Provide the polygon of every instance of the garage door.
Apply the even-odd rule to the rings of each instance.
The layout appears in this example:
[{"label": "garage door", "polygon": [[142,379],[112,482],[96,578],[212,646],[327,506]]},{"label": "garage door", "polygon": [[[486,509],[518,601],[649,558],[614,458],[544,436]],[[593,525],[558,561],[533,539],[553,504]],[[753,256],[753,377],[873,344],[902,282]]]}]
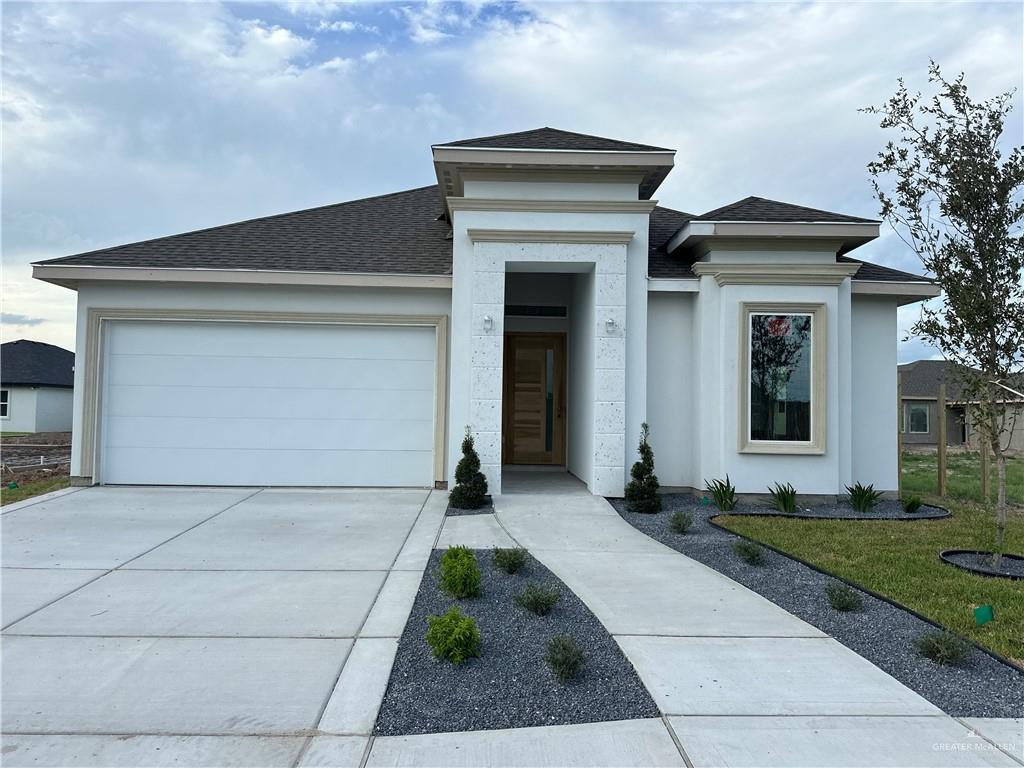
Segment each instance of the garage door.
[{"label": "garage door", "polygon": [[433,482],[436,329],[427,327],[265,323],[109,321],[105,330],[100,475],[101,482],[131,484],[286,485],[341,486],[430,486]]}]

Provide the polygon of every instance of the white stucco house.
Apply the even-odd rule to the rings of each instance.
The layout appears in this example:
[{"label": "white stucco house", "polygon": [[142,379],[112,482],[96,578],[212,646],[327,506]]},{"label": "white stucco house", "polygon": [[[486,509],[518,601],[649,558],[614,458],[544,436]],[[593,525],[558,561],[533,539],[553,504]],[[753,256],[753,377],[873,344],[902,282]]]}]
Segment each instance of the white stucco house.
[{"label": "white stucco house", "polygon": [[74,353],[54,345],[24,339],[0,344],[0,429],[4,432],[63,432],[72,430],[74,364]]},{"label": "white stucco house", "polygon": [[896,307],[937,295],[928,279],[864,262],[850,254],[879,235],[878,221],[751,197],[698,216],[659,206],[653,196],[673,165],[674,150],[544,128],[431,146],[437,183],[402,192],[233,224],[36,263],[34,277],[78,291],[78,335],[72,473],[80,482],[142,484],[427,486],[452,482],[464,428],[471,426],[492,491],[500,493],[503,465],[562,465],[598,495],[621,495],[642,422],[650,422],[659,478],[666,487],[702,487],[704,479],[729,476],[740,492],[762,493],[770,482],[792,482],[801,493],[835,494],[856,480],[890,491],[897,488]]}]

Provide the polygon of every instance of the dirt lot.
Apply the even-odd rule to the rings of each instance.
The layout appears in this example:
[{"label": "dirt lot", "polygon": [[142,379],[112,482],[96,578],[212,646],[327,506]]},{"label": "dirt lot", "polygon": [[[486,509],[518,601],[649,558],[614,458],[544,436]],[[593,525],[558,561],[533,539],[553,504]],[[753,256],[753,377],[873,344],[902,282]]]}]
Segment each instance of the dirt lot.
[{"label": "dirt lot", "polygon": [[[6,436],[0,439],[0,450],[2,454],[3,472],[5,482],[10,469],[33,464],[47,464],[70,461],[71,445],[71,432],[53,432],[14,436]],[[25,470],[15,470],[18,475]]]},{"label": "dirt lot", "polygon": [[[67,486],[70,467],[71,433],[59,432],[0,437],[0,459],[2,463],[0,474],[2,503],[7,504]],[[10,483],[17,483],[17,488],[9,488]],[[41,463],[46,466],[33,466]]]}]

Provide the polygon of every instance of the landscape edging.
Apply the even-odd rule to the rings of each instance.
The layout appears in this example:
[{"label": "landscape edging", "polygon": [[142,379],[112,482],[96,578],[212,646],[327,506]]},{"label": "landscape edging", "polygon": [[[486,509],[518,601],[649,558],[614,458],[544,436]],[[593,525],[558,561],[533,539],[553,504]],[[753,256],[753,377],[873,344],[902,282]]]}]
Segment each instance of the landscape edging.
[{"label": "landscape edging", "polygon": [[953,632],[947,628],[915,610],[873,590],[813,564],[799,557],[786,552],[776,547],[727,528],[715,522],[715,518],[730,514],[726,512],[721,512],[708,518],[708,523],[716,528],[764,547],[801,564],[817,572],[835,579],[904,611],[909,613],[924,622],[942,631],[954,634],[989,656],[1007,666],[1019,674],[1024,675],[1024,670],[1005,657],[981,645],[972,639]]}]

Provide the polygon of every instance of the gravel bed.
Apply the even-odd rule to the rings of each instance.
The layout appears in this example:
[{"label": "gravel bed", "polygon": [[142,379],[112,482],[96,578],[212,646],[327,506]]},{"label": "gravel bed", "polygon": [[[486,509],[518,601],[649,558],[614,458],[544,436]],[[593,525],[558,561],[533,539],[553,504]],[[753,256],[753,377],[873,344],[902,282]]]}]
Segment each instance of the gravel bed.
[{"label": "gravel bed", "polygon": [[476,509],[464,509],[452,506],[449,504],[446,510],[446,516],[460,516],[486,514],[493,514],[494,510],[492,497],[489,495],[485,497],[485,503],[480,507]]},{"label": "gravel bed", "polygon": [[922,505],[917,512],[909,514],[904,511],[901,502],[897,500],[881,500],[867,513],[859,512],[852,508],[848,502],[843,501],[823,502],[810,505],[798,505],[794,513],[783,513],[765,503],[750,503],[739,506],[729,514],[785,517],[807,519],[870,520],[903,520],[908,521],[945,518],[950,515],[949,511],[939,507]]},{"label": "gravel bed", "polygon": [[[655,717],[660,713],[628,660],[600,622],[559,579],[530,556],[520,571],[511,576],[493,567],[491,550],[475,550],[482,574],[482,597],[457,601],[441,592],[437,584],[441,550],[433,552],[398,647],[397,655],[374,731],[377,736],[541,726]],[[428,615],[443,615],[453,604],[476,619],[482,636],[481,656],[457,666],[434,658],[424,638]],[[548,639],[561,633],[573,636],[587,655],[583,673],[565,685],[555,680],[544,659]],[[540,618],[513,604],[513,597],[530,581],[558,589],[562,595],[550,614]]]},{"label": "gravel bed", "polygon": [[994,567],[992,561],[993,553],[985,552],[958,550],[948,550],[941,553],[942,560],[964,569],[981,575],[1015,579],[1024,579],[1024,557],[1005,553],[1001,559],[999,570]]},{"label": "gravel bed", "polygon": [[[832,609],[824,594],[824,586],[837,580],[770,549],[765,549],[765,563],[757,567],[742,562],[731,548],[740,537],[710,525],[709,518],[722,513],[689,495],[665,495],[663,512],[651,515],[628,513],[622,499],[609,500],[627,522],[651,537],[733,579],[835,638],[952,716],[963,717],[1019,717],[1024,710],[1024,673],[973,646],[965,664],[957,667],[941,666],[918,655],[913,641],[924,633],[936,631],[936,627],[903,609],[861,591],[864,607],[856,613],[843,613]],[[676,510],[690,511],[694,522],[688,535],[674,534],[669,527],[670,518]]]}]

